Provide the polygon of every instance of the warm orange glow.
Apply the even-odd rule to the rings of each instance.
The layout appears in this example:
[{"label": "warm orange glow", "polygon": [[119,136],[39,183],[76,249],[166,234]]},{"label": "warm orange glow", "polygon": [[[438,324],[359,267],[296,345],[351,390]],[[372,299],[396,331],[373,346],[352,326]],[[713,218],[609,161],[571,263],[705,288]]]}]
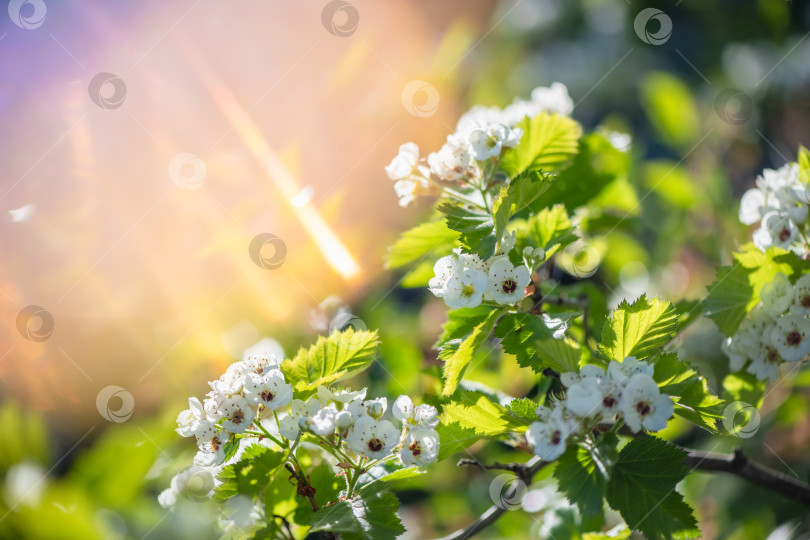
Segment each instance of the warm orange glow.
[{"label": "warm orange glow", "polygon": [[345,279],[357,277],[360,268],[354,258],[317,210],[308,202],[301,206],[292,204],[301,191],[301,186],[284,165],[263,135],[261,131],[235,97],[213,71],[211,67],[200,54],[186,45],[184,49],[191,64],[234,131],[239,135],[296,215],[329,264]]}]

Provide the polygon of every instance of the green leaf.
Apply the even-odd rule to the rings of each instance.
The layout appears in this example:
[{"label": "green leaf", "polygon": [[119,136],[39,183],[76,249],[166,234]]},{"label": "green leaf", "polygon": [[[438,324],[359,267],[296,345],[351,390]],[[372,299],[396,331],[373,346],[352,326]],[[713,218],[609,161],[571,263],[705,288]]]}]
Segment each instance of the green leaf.
[{"label": "green leaf", "polygon": [[[537,373],[542,373],[545,368],[549,367],[556,370],[570,371],[574,369],[579,358],[579,347],[573,341],[560,337],[560,329],[567,326],[569,320],[579,313],[561,314],[554,314],[550,320],[559,322],[562,327],[537,315],[529,313],[508,313],[501,318],[495,332],[496,337],[500,338],[504,351],[515,356],[519,365],[523,367],[528,367]],[[553,323],[553,327],[548,326]]]},{"label": "green leaf", "polygon": [[494,235],[497,241],[501,238],[508,222],[515,215],[527,207],[550,187],[550,177],[536,170],[529,170],[520,174],[512,180],[508,186],[501,189],[499,196],[495,199],[492,209],[495,225]]},{"label": "green leaf", "polygon": [[468,427],[464,427],[456,423],[449,424],[441,423],[435,428],[440,437],[440,447],[438,459],[440,461],[465,449],[485,437],[478,434],[474,428]]},{"label": "green leaf", "polygon": [[224,500],[237,495],[255,496],[266,486],[271,478],[283,465],[287,457],[285,453],[272,450],[266,446],[252,445],[245,450],[241,459],[236,463],[226,466],[217,477],[224,482],[215,489],[213,497],[219,500]]},{"label": "green leaf", "polygon": [[469,336],[461,342],[459,346],[446,358],[443,369],[444,384],[442,395],[449,396],[455,392],[466,368],[472,359],[476,351],[484,344],[490,333],[494,325],[501,310],[494,310],[489,314],[485,320],[477,325]]},{"label": "green leaf", "polygon": [[605,135],[598,133],[589,133],[580,140],[577,152],[571,165],[560,173],[547,191],[533,203],[532,208],[536,211],[558,204],[563,204],[569,212],[573,212],[579,207],[593,204],[599,208],[619,210],[624,217],[636,206],[637,200],[632,189],[628,194],[626,189],[615,189],[615,184],[626,183],[630,161],[629,155],[616,149]]},{"label": "green leaf", "polygon": [[798,156],[797,160],[799,172],[799,179],[802,184],[806,185],[810,184],[810,151],[805,147],[799,144]]},{"label": "green leaf", "polygon": [[598,438],[594,447],[590,450],[580,445],[571,446],[559,459],[553,475],[557,479],[559,488],[566,496],[571,503],[576,504],[584,517],[599,516],[603,515],[603,501],[605,494],[606,485],[610,477],[610,471],[617,458],[617,452],[618,438],[613,432],[605,432]]},{"label": "green leaf", "polygon": [[572,371],[577,371],[582,354],[580,344],[568,337],[562,339],[545,338],[535,341],[535,347],[537,366],[528,366],[536,371],[544,366],[551,368],[558,373],[562,373]]},{"label": "green leaf", "polygon": [[494,233],[495,224],[491,215],[483,210],[469,207],[465,207],[449,202],[439,205],[438,210],[446,216],[446,223],[449,228],[460,233],[460,240],[463,247],[469,252],[478,254],[484,259],[490,258],[494,252],[496,240]]},{"label": "green leaf", "polygon": [[789,277],[808,268],[808,263],[799,259],[796,254],[774,247],[769,249],[764,253],[749,243],[742,248],[741,252],[734,255],[735,265],[718,268],[716,281],[708,288],[708,295],[704,303],[705,314],[713,320],[725,335],[731,337],[736,332],[747,313],[760,302],[760,291],[763,285],[773,280],[776,274],[782,273]]},{"label": "green leaf", "polygon": [[476,434],[486,437],[494,437],[507,433],[525,430],[530,421],[519,419],[509,413],[506,408],[489,400],[485,395],[477,392],[459,391],[455,400],[443,405],[443,412],[441,416],[441,424],[457,424],[462,427],[473,429]]},{"label": "green leaf", "polygon": [[395,471],[378,478],[375,482],[384,482],[389,483],[413,478],[421,475],[427,472],[424,468],[417,466],[410,467],[406,467]]},{"label": "green leaf", "polygon": [[676,404],[675,413],[689,421],[713,433],[717,433],[717,420],[722,417],[725,402],[713,394],[708,387],[707,381],[685,363],[679,360],[675,354],[666,354],[654,360],[654,378],[658,384],[661,391],[675,398]]},{"label": "green leaf", "polygon": [[443,327],[443,331],[434,348],[440,348],[451,340],[459,340],[467,336],[481,323],[486,320],[489,315],[495,308],[485,305],[481,305],[474,308],[466,308],[449,311],[447,320]]},{"label": "green leaf", "polygon": [[350,499],[334,503],[314,513],[309,523],[312,528],[309,532],[328,531],[339,533],[343,540],[383,540],[394,539],[405,531],[396,513],[399,507],[399,502],[396,496],[384,489],[384,484],[375,482],[359,490],[357,494]]},{"label": "green leaf", "polygon": [[751,405],[757,409],[761,408],[763,401],[764,392],[766,387],[766,383],[757,379],[755,376],[747,372],[740,372],[738,373],[730,373],[724,378],[723,383],[724,396],[728,402],[740,401]]},{"label": "green leaf", "polygon": [[504,153],[500,163],[501,168],[514,177],[529,169],[542,169],[546,171],[559,170],[566,164],[577,151],[579,139],[582,133],[582,127],[570,117],[543,112],[530,119],[526,118],[518,123],[517,127],[522,128],[524,132],[519,145],[514,148],[507,149]]},{"label": "green leaf", "polygon": [[511,416],[524,423],[530,423],[537,420],[537,416],[536,411],[538,404],[532,400],[524,397],[514,399],[507,405],[507,410]]},{"label": "green leaf", "polygon": [[[317,466],[306,470],[307,481],[314,492],[314,497],[319,507],[323,508],[338,499],[341,489],[345,489],[345,482],[335,475],[333,467],[327,463],[321,463]],[[296,495],[297,505],[295,512],[295,523],[306,523],[313,519],[314,512],[310,503],[304,496]],[[280,475],[273,484],[293,484],[296,480],[289,480],[289,474]]]},{"label": "green leaf", "polygon": [[641,92],[641,103],[650,121],[663,141],[678,150],[687,150],[698,141],[700,134],[700,118],[695,101],[687,85],[675,76],[662,72],[652,72],[643,78],[640,88]]},{"label": "green leaf", "polygon": [[445,254],[458,244],[459,233],[448,228],[446,220],[441,219],[421,224],[403,233],[399,239],[389,248],[386,258],[386,264],[389,269],[398,268],[420,260],[431,254]]},{"label": "green leaf", "polygon": [[540,247],[544,249],[548,258],[562,248],[577,240],[578,236],[575,232],[564,205],[558,204],[550,208],[545,208],[538,213],[530,217],[527,222],[527,227],[529,231],[529,243],[535,247]]},{"label": "green leaf", "polygon": [[660,351],[673,337],[677,329],[677,316],[671,304],[654,298],[650,301],[643,295],[631,305],[624,300],[605,322],[602,329],[602,337],[599,352],[603,357],[620,362],[627,356],[635,356],[641,359],[648,357]]},{"label": "green leaf", "polygon": [[301,348],[293,359],[284,359],[281,368],[288,380],[294,383],[294,389],[304,394],[314,392],[317,386],[331,384],[366,369],[374,360],[378,344],[378,331],[355,331],[351,326],[342,331],[334,331],[327,337],[320,336],[316,343],[308,348]]},{"label": "green leaf", "polygon": [[674,487],[690,472],[684,464],[686,452],[660,439],[645,434],[630,441],[622,450],[613,468],[612,475],[606,486],[606,498],[610,506],[619,512],[630,527],[638,530],[649,538],[695,537],[699,534],[693,512]]}]

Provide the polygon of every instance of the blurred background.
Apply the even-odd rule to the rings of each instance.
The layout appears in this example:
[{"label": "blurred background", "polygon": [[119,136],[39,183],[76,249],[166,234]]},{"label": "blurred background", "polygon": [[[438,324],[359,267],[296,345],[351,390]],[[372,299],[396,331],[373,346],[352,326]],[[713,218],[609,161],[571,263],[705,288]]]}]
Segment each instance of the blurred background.
[{"label": "blurred background", "polygon": [[[807,2],[767,0],[656,3],[618,0],[403,0],[395,3],[354,0],[338,7],[326,0],[219,2],[200,0],[165,2],[11,0],[0,17],[0,194],[3,261],[0,272],[0,409],[0,538],[217,538],[212,513],[192,502],[168,514],[154,499],[194,450],[171,431],[176,413],[246,348],[270,335],[290,354],[323,331],[339,303],[383,334],[382,358],[366,376],[373,393],[437,393],[435,342],[445,310],[420,285],[384,267],[386,246],[430,212],[430,200],[402,210],[383,169],[403,142],[414,141],[426,152],[438,149],[462,112],[475,104],[502,106],[556,80],[566,84],[576,105],[572,116],[587,128],[629,133],[633,140],[626,158],[605,167],[605,183],[586,187],[582,201],[604,213],[591,229],[599,249],[598,272],[581,286],[607,291],[608,306],[646,291],[677,301],[698,298],[748,232],[736,220],[738,198],[762,169],[794,160],[799,143],[810,147],[810,11]],[[777,539],[799,538],[802,510],[732,479],[695,478],[685,486],[709,538],[762,539],[783,523],[800,525]],[[412,538],[427,538],[463,526],[492,503],[487,491],[491,475],[456,470],[452,459],[438,465],[428,479],[402,486],[403,516]],[[777,469],[807,478],[808,381],[769,394],[763,413],[763,436],[744,441],[748,452]],[[575,538],[563,530],[575,515],[540,483],[526,507],[481,535],[490,538]],[[715,389],[727,369],[713,324],[698,321],[683,344],[682,357],[705,368]],[[518,396],[533,384],[517,366],[485,361],[473,377]],[[473,448],[481,460],[510,460],[506,447]],[[675,425],[671,435],[698,447],[705,441]],[[741,443],[733,438],[716,452]]]}]

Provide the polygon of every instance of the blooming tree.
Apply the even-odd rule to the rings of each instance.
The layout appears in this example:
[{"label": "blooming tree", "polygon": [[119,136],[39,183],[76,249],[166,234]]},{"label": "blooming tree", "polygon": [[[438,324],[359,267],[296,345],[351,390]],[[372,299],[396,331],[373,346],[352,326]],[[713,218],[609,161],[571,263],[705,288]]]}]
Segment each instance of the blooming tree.
[{"label": "blooming tree", "polygon": [[[526,485],[545,467],[554,468],[551,477],[579,515],[576,525],[583,538],[628,538],[634,529],[649,538],[695,538],[701,535],[693,511],[676,487],[692,471],[725,471],[808,505],[809,487],[737,455],[707,454],[672,444],[662,433],[674,419],[715,435],[730,403],[745,399],[760,407],[766,384],[777,379],[784,364],[796,365],[810,354],[810,279],[807,232],[810,154],[801,148],[798,161],[764,173],[742,198],[739,215],[742,224],[760,223],[751,243],[741,247],[732,265],[721,268],[704,301],[676,304],[642,295],[602,315],[580,284],[594,272],[593,258],[601,255],[589,236],[596,222],[614,223],[593,204],[589,188],[625,174],[629,137],[602,128],[587,134],[570,115],[574,106],[565,86],[556,83],[502,108],[475,107],[462,116],[442,147],[426,156],[415,143],[404,143],[385,170],[403,208],[429,196],[436,204],[431,218],[403,234],[387,254],[390,269],[409,267],[408,282],[422,284],[448,307],[447,320],[436,345],[443,368],[438,395],[370,398],[366,390],[341,386],[374,361],[378,332],[337,329],[290,359],[255,353],[230,366],[201,401],[194,397],[177,419],[179,435],[195,438],[198,449],[191,467],[180,473],[160,496],[160,503],[170,508],[197,478],[199,495],[243,505],[222,520],[225,527],[241,527],[246,538],[302,538],[311,532],[349,540],[393,538],[403,532],[390,482],[430,472],[432,463],[456,454],[482,440],[497,441],[532,456],[516,463],[487,465],[464,459],[459,464],[506,470]],[[678,337],[703,313],[728,337],[723,346],[732,368],[718,397],[701,373],[678,357]],[[513,396],[468,379],[468,373],[478,362],[512,362],[535,373],[537,381],[528,395]],[[468,538],[493,523],[508,507],[496,500],[495,505],[472,524],[446,538]],[[609,507],[625,522],[607,531],[605,516]]]}]

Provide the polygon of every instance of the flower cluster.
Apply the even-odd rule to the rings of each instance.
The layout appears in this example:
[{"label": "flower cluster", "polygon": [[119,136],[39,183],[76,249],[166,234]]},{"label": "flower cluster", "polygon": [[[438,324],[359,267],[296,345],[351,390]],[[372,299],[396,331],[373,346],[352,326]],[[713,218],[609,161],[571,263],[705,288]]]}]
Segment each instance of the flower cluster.
[{"label": "flower cluster", "polygon": [[525,436],[537,456],[550,461],[556,459],[565,452],[569,440],[575,440],[589,433],[600,423],[613,423],[621,421],[634,433],[641,430],[656,431],[665,428],[674,411],[674,404],[670,396],[661,393],[653,377],[654,367],[631,356],[621,362],[611,361],[607,370],[595,365],[585,365],[579,373],[571,372],[561,374],[560,379],[567,389],[565,398],[557,401],[552,408],[541,406],[536,410],[539,420],[531,424]]},{"label": "flower cluster", "polygon": [[789,163],[777,170],[765,169],[756,181],[757,187],[747,191],[740,201],[739,220],[744,224],[749,225],[759,222],[760,226],[754,233],[752,239],[757,248],[764,251],[773,246],[803,254],[807,251],[806,236],[806,225],[810,200],[810,193],[799,179],[799,167],[797,163]]},{"label": "flower cluster", "polygon": [[522,138],[523,130],[515,126],[526,117],[532,117],[544,111],[551,113],[566,115],[573,111],[573,103],[565,86],[555,82],[550,88],[541,87],[535,88],[529,100],[516,99],[512,104],[503,109],[496,107],[474,107],[459,119],[455,132],[448,136],[445,144],[436,152],[431,153],[426,157],[421,157],[419,147],[411,142],[401,145],[398,154],[385,169],[389,178],[395,182],[394,189],[399,199],[400,206],[408,206],[418,195],[440,194],[449,190],[442,184],[473,185],[485,188],[482,178],[489,162],[498,158],[504,149],[516,147]]},{"label": "flower cluster", "polygon": [[793,285],[785,274],[780,273],[776,275],[772,281],[764,285],[760,292],[761,303],[748,316],[734,335],[723,343],[722,348],[730,360],[731,371],[740,371],[744,369],[763,381],[773,381],[779,376],[779,368],[782,362],[795,362],[803,359],[810,354],[810,274],[802,276]]},{"label": "flower cluster", "polygon": [[[531,278],[529,267],[525,265],[514,266],[506,255],[515,244],[515,234],[505,234],[495,255],[486,261],[476,254],[463,253],[459,247],[450,255],[440,258],[434,265],[434,277],[429,280],[429,290],[436,296],[443,299],[448,307],[452,309],[477,307],[485,300],[502,305],[513,305],[525,297],[525,288],[530,284]],[[545,253],[539,247],[531,252],[526,262],[530,263],[545,257]],[[537,258],[533,257],[533,253],[537,254]]]},{"label": "flower cluster", "polygon": [[[211,390],[202,402],[195,397],[189,398],[189,408],[178,414],[176,431],[183,437],[195,437],[199,450],[193,458],[194,466],[178,474],[172,481],[172,486],[159,496],[159,502],[168,508],[174,505],[178,495],[185,490],[190,476],[216,477],[223,465],[237,461],[240,450],[244,450],[243,440],[252,436],[256,442],[293,455],[301,440],[310,440],[331,454],[333,465],[356,470],[355,479],[375,465],[396,456],[404,466],[425,465],[437,459],[440,445],[437,431],[438,413],[433,406],[423,404],[416,406],[408,396],[399,396],[389,410],[387,398],[366,399],[367,389],[349,391],[318,386],[315,394],[306,400],[294,399],[293,387],[286,379],[279,360],[271,354],[260,351],[230,365],[220,378],[209,383]],[[215,486],[213,480],[206,494],[210,496]]]}]

